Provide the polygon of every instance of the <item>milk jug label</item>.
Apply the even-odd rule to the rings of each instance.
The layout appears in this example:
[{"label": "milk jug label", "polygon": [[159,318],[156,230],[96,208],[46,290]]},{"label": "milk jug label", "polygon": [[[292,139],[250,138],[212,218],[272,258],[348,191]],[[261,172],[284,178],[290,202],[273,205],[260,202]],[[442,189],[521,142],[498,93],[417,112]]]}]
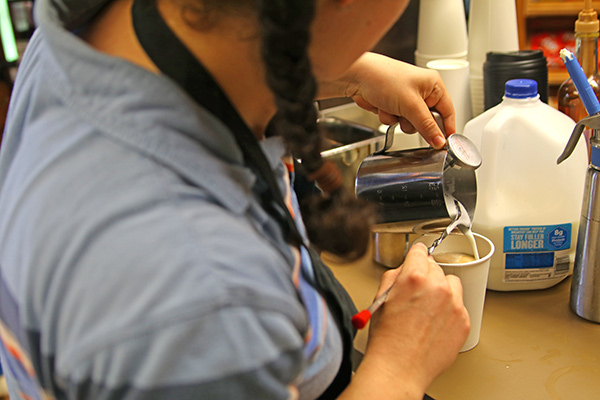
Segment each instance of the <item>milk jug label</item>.
[{"label": "milk jug label", "polygon": [[546,226],[510,226],[504,227],[503,244],[505,266],[504,282],[536,281],[566,276],[569,271],[569,253],[571,242],[572,224],[565,224]]}]

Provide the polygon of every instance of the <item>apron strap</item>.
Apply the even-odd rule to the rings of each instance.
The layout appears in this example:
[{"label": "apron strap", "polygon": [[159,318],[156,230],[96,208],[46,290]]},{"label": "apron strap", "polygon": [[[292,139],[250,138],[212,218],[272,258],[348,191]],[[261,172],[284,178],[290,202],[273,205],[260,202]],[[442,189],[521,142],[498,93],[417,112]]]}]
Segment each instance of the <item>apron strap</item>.
[{"label": "apron strap", "polygon": [[343,344],[343,360],[337,375],[332,383],[319,399],[336,399],[349,383],[352,375],[352,364],[351,359],[355,330],[351,323],[351,317],[356,313],[356,309],[350,297],[318,255],[303,239],[286,205],[274,175],[258,141],[212,76],[170,29],[161,16],[156,6],[156,0],[134,0],[132,11],[133,25],[139,41],[146,52],[160,71],[171,78],[199,104],[221,120],[230,129],[243,153],[245,164],[257,174],[258,185],[265,188],[261,200],[263,207],[281,226],[291,244],[306,247],[310,253],[317,284],[317,289],[325,300],[342,336]]},{"label": "apron strap", "polygon": [[275,202],[270,201],[263,205],[276,220],[280,223],[290,242],[299,245],[304,243],[293,218],[289,213],[270,166],[255,136],[242,119],[223,91],[205,68],[170,29],[160,14],[156,5],[156,0],[142,1],[136,0],[133,4],[132,11],[133,25],[138,39],[147,54],[162,73],[171,78],[199,104],[223,122],[232,132],[244,156],[245,162],[268,186]]}]

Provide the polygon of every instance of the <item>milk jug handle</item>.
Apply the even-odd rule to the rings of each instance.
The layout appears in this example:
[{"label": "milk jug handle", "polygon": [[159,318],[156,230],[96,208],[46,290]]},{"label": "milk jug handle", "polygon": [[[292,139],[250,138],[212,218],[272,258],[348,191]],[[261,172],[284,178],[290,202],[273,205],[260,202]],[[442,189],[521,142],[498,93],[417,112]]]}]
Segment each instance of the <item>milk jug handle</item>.
[{"label": "milk jug handle", "polygon": [[571,136],[563,152],[557,160],[557,164],[561,163],[565,160],[571,155],[575,148],[586,126],[591,129],[596,130],[600,129],[600,113],[588,116],[582,119],[576,124],[574,128]]},{"label": "milk jug handle", "polygon": [[[394,124],[389,126],[387,130],[386,129],[386,134],[384,146],[381,150],[375,153],[380,155],[385,153],[392,148],[394,139],[395,130],[399,123]],[[440,113],[433,109],[432,108],[431,113],[438,126],[444,135],[445,136],[445,132],[444,123],[443,119]]]}]

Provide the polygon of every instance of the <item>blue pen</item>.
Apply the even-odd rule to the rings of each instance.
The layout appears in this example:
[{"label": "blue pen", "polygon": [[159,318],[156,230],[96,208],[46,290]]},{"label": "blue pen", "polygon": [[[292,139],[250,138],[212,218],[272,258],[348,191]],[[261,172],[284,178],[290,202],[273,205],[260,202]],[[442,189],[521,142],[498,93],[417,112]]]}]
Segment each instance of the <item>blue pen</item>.
[{"label": "blue pen", "polygon": [[586,126],[593,130],[592,139],[593,144],[589,145],[590,155],[590,161],[596,168],[600,168],[600,148],[597,135],[600,130],[600,103],[588,81],[583,70],[577,60],[571,52],[563,48],[560,52],[560,56],[567,69],[572,80],[579,94],[579,96],[589,116],[582,119],[577,123],[563,153],[558,158],[557,163],[559,164],[569,157],[576,145]]},{"label": "blue pen", "polygon": [[597,98],[594,91],[590,85],[584,72],[576,58],[574,57],[573,53],[566,49],[562,49],[560,52],[560,56],[567,69],[568,72],[579,94],[579,96],[587,112],[591,116],[600,112],[600,103]]}]

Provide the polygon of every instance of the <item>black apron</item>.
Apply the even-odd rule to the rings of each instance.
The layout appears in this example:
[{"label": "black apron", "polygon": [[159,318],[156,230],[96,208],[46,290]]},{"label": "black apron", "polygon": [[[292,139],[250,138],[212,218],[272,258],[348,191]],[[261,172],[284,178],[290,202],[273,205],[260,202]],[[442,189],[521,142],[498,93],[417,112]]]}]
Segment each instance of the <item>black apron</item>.
[{"label": "black apron", "polygon": [[294,245],[307,247],[311,256],[317,284],[317,289],[323,297],[339,328],[343,342],[343,357],[340,369],[334,380],[319,399],[336,399],[349,383],[352,373],[352,362],[353,342],[356,332],[351,323],[351,318],[357,311],[347,292],[336,279],[330,269],[324,264],[315,250],[306,245],[298,231],[293,218],[290,214],[269,164],[257,140],[211,75],[167,26],[157,9],[155,0],[135,0],[132,9],[132,13],[134,28],[139,41],[146,52],[160,71],[171,78],[199,104],[213,114],[229,127],[243,153],[245,165],[254,171],[257,177],[257,182],[253,190],[259,195],[263,208],[279,223],[286,235],[287,241]]}]

